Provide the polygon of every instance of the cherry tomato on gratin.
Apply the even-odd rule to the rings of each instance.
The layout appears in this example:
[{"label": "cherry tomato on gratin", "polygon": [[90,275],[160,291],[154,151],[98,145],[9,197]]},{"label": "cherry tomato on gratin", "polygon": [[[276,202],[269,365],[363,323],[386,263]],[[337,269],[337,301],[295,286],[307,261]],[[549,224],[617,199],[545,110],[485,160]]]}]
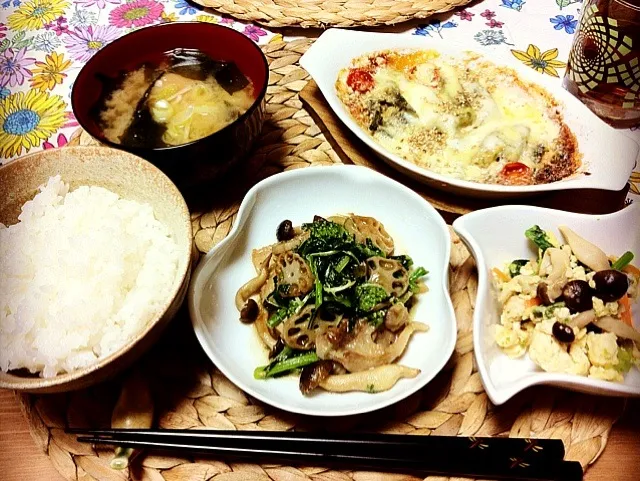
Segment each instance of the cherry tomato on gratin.
[{"label": "cherry tomato on gratin", "polygon": [[371,90],[374,86],[374,79],[372,75],[369,70],[362,68],[354,68],[349,72],[346,83],[353,90],[361,93],[365,93]]}]

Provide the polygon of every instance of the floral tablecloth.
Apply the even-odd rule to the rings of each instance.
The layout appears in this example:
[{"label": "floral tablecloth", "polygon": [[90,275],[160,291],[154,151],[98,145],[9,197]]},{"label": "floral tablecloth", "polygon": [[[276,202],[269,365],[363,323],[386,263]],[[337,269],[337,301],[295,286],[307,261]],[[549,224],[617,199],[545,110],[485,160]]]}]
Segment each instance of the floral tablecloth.
[{"label": "floral tablecloth", "polygon": [[[221,23],[240,31],[258,43],[281,41],[282,35],[254,25],[246,24],[222,17],[185,0],[0,0],[0,163],[37,150],[63,146],[71,134],[78,126],[70,108],[70,91],[76,75],[87,60],[104,45],[135,29],[153,24],[183,20]],[[484,0],[469,7],[435,17],[421,25],[394,27],[398,33],[424,36],[427,43],[430,36],[465,42],[514,57],[542,74],[557,77],[561,81],[582,5],[582,0]],[[632,175],[629,201],[640,200],[640,165]],[[640,142],[640,130],[627,130],[626,134]]]}]

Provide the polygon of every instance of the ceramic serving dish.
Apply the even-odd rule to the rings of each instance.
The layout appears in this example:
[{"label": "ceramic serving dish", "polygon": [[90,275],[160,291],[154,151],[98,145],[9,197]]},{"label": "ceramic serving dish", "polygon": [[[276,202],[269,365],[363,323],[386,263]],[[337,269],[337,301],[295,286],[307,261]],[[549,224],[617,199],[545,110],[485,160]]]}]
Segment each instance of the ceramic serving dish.
[{"label": "ceramic serving dish", "polygon": [[330,29],[323,33],[300,60],[300,64],[311,74],[331,108],[345,125],[383,160],[392,167],[430,186],[456,193],[482,198],[512,197],[565,189],[601,189],[617,191],[624,188],[638,155],[639,147],[634,140],[610,127],[601,120],[576,98],[562,88],[557,79],[542,75],[511,58],[494,56],[488,57],[484,52],[476,52],[494,63],[514,68],[522,79],[536,83],[545,88],[561,103],[565,121],[577,137],[580,151],[583,155],[583,163],[578,172],[569,178],[554,183],[526,186],[510,186],[471,182],[439,174],[413,164],[386,150],[364,131],[352,118],[337,96],[335,84],[339,71],[350,65],[353,59],[366,53],[391,49],[434,49],[449,55],[460,55],[466,51],[474,51],[472,46],[462,45],[433,38],[426,39],[421,36],[414,36],[335,29]]},{"label": "ceramic serving dish", "polygon": [[23,204],[34,197],[40,185],[47,182],[50,176],[61,175],[63,181],[69,183],[72,190],[82,185],[93,185],[106,188],[127,199],[149,204],[153,209],[155,217],[167,226],[179,248],[179,263],[169,296],[163,302],[161,308],[144,329],[120,349],[91,366],[48,378],[0,372],[0,388],[43,393],[68,391],[83,388],[109,378],[128,366],[147,350],[157,340],[184,300],[189,281],[192,246],[192,235],[190,217],[186,203],[175,185],[161,171],[145,160],[123,151],[101,147],[66,147],[62,149],[47,150],[17,159],[0,167],[0,222],[6,225],[16,224]]},{"label": "ceramic serving dish", "polygon": [[[478,211],[458,218],[453,224],[454,230],[463,240],[475,258],[478,270],[478,292],[473,322],[474,340],[474,349],[479,371],[487,394],[494,404],[502,404],[519,392],[533,385],[547,384],[588,393],[621,396],[640,396],[640,370],[633,368],[625,377],[624,383],[615,383],[567,374],[544,372],[533,363],[527,355],[518,359],[511,359],[500,350],[494,340],[492,326],[499,323],[500,307],[496,299],[490,271],[494,267],[502,267],[505,263],[518,258],[535,258],[536,252],[524,234],[525,230],[534,225],[539,225],[542,229],[552,231],[561,239],[557,227],[565,225],[597,245],[607,253],[619,255],[627,251],[635,253],[635,266],[640,255],[640,205],[633,204],[620,211],[609,215],[594,216],[521,205],[497,207]],[[636,299],[632,312],[635,327],[640,329],[640,302]]]},{"label": "ceramic serving dish", "polygon": [[[453,351],[456,339],[456,324],[448,289],[448,262],[450,250],[450,236],[445,222],[430,204],[406,187],[369,169],[353,166],[329,166],[296,170],[276,175],[259,183],[246,195],[229,236],[212,249],[201,262],[195,272],[189,289],[188,302],[195,333],[203,348],[214,363],[229,379],[246,392],[262,401],[287,411],[318,416],[339,416],[366,412],[381,408],[405,398],[425,385],[443,368]],[[429,332],[415,333],[399,363],[422,370],[416,378],[400,380],[391,390],[373,394],[358,392],[339,394],[319,390],[308,397],[300,394],[297,375],[265,380],[254,380],[253,373],[257,366],[267,364],[268,355],[252,325],[241,324],[234,300],[237,290],[256,274],[250,257],[252,250],[276,242],[276,229],[283,220],[290,219],[295,226],[311,221],[314,215],[326,216],[353,213],[374,217],[383,223],[396,244],[396,253],[408,253],[417,265],[424,266],[429,272],[426,281],[429,291],[419,297],[412,317],[429,325]]]}]

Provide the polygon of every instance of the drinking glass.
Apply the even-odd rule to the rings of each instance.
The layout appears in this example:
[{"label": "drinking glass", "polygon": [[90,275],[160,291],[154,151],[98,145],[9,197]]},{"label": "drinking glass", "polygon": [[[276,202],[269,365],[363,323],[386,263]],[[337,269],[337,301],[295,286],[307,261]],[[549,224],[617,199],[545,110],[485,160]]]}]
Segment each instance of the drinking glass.
[{"label": "drinking glass", "polygon": [[585,0],[578,30],[575,35],[565,76],[565,87],[582,101],[596,114],[615,127],[631,127],[640,124],[640,0]]}]

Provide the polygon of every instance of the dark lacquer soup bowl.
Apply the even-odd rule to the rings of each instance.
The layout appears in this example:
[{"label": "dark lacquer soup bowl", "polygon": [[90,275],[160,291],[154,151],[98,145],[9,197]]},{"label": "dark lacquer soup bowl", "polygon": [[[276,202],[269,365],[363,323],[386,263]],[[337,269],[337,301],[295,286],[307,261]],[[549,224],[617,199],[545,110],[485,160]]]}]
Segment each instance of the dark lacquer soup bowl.
[{"label": "dark lacquer soup bowl", "polygon": [[[81,127],[95,138],[104,144],[131,152],[148,160],[161,169],[181,188],[202,184],[220,177],[247,155],[262,128],[265,114],[265,96],[268,84],[269,70],[267,60],[260,48],[251,40],[238,31],[220,25],[196,22],[177,22],[156,25],[140,29],[114,41],[95,54],[81,70],[74,84],[71,98],[73,111]],[[178,145],[162,146],[141,146],[125,145],[111,141],[105,136],[104,125],[100,119],[100,111],[113,88],[127,73],[149,64],[177,49],[198,51],[216,61],[233,63],[253,86],[253,104],[233,122],[220,130],[202,138]]]}]

